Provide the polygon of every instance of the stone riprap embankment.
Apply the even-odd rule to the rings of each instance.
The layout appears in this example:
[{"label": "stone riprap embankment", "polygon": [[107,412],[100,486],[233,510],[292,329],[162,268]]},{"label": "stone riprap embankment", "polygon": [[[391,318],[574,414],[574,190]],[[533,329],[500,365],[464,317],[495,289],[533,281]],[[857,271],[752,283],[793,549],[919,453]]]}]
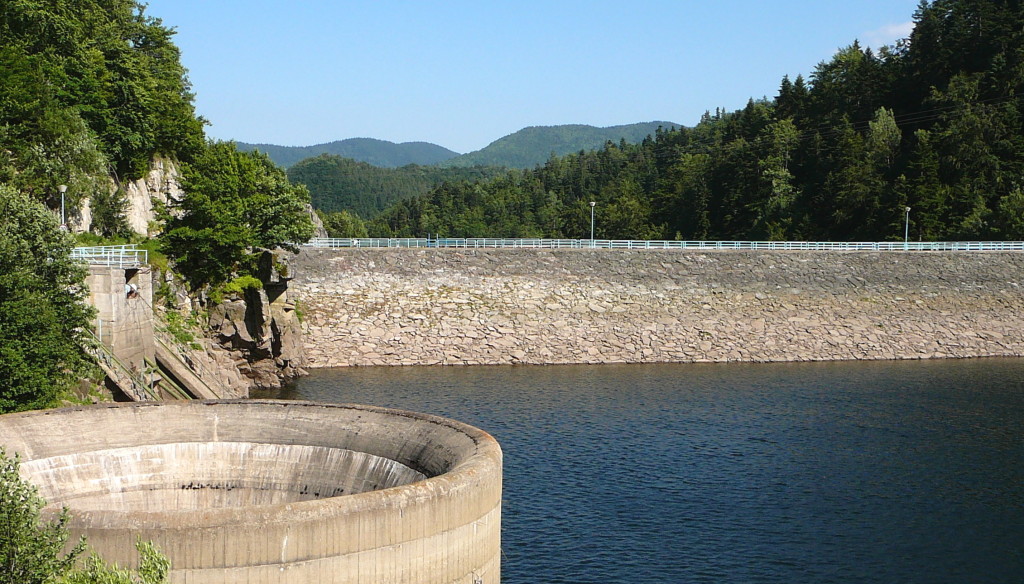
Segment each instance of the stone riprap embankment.
[{"label": "stone riprap embankment", "polygon": [[902,252],[862,253],[812,252],[416,249],[304,249],[294,263],[294,291],[303,315],[308,364],[313,367],[376,365],[460,364],[523,364],[911,359],[1024,355],[1024,253]]}]

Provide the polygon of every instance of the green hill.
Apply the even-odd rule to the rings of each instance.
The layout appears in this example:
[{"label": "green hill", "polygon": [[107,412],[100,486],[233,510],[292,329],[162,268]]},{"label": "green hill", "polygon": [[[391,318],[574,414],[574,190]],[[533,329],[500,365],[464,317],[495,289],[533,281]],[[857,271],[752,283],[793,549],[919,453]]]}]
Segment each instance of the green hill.
[{"label": "green hill", "polygon": [[655,121],[650,122],[601,128],[587,125],[568,125],[528,127],[493,142],[483,149],[456,157],[441,163],[442,166],[466,167],[483,165],[525,169],[534,167],[547,161],[553,153],[560,156],[581,151],[599,150],[609,141],[617,143],[624,139],[627,143],[637,143],[655,134],[659,127],[666,129],[680,126],[671,122]]},{"label": "green hill", "polygon": [[425,194],[438,185],[446,181],[474,181],[492,177],[504,172],[504,168],[440,168],[435,166],[407,165],[400,168],[381,168],[371,164],[335,155],[323,154],[299,162],[288,169],[289,180],[294,184],[305,184],[309,190],[314,208],[326,212],[350,211],[365,219],[374,218],[384,209],[397,201]]},{"label": "green hill", "polygon": [[331,154],[363,162],[382,168],[395,168],[411,164],[424,165],[436,164],[457,156],[458,153],[432,143],[422,142],[409,142],[398,144],[387,141],[369,138],[352,138],[313,146],[297,147],[262,144],[236,143],[239,150],[244,151],[258,150],[265,153],[277,164],[287,168],[305,159],[325,154]]}]

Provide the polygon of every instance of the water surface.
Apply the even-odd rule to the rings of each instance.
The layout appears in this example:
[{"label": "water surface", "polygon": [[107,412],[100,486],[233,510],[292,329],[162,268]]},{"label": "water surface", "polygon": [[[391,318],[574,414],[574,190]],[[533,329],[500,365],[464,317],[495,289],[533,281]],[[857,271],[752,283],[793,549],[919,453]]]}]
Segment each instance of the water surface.
[{"label": "water surface", "polygon": [[904,362],[772,364],[704,364],[519,367],[354,368],[318,370],[273,397],[370,404],[433,413],[467,422],[494,434],[504,450],[503,577],[504,583],[773,582],[966,583],[1024,582],[1024,359]]}]

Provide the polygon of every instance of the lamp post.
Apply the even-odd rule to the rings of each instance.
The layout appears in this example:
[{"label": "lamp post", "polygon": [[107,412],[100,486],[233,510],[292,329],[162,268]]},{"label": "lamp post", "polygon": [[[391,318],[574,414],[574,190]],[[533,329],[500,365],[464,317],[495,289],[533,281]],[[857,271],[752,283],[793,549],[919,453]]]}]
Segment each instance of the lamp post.
[{"label": "lamp post", "polygon": [[67,190],[68,186],[63,184],[58,186],[58,190],[61,196],[61,229],[67,231],[66,219],[65,208],[65,194]]},{"label": "lamp post", "polygon": [[596,205],[596,202],[592,201],[590,202],[591,212],[591,247],[594,248],[594,209]]},{"label": "lamp post", "polygon": [[908,206],[905,209],[906,216],[905,221],[905,250],[909,249],[908,248],[909,234],[909,214],[912,208]]}]

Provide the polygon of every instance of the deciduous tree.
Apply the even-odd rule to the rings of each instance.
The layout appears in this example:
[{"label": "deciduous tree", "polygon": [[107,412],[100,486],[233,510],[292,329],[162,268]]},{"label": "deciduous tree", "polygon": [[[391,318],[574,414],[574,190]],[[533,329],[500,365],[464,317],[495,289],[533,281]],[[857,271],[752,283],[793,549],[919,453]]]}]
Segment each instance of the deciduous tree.
[{"label": "deciduous tree", "polygon": [[92,310],[85,302],[84,269],[69,258],[74,240],[59,228],[57,218],[39,203],[11,187],[0,184],[0,413],[52,406],[87,369],[90,363],[83,351]]}]

